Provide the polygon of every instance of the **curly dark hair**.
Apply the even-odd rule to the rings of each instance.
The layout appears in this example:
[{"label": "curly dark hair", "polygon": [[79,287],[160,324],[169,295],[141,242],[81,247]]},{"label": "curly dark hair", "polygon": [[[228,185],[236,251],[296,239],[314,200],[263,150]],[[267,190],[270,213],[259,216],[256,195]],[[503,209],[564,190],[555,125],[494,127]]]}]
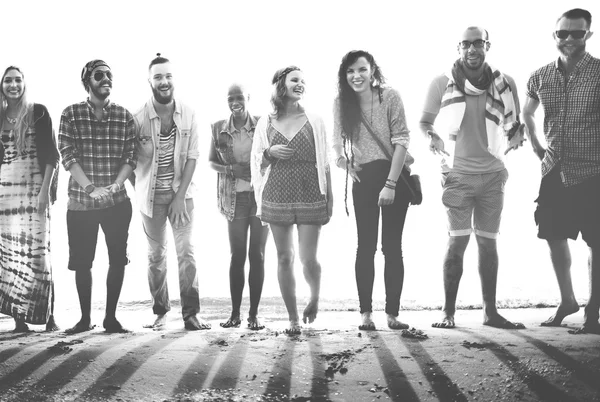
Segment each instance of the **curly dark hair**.
[{"label": "curly dark hair", "polygon": [[[344,154],[349,165],[353,165],[354,161],[353,143],[360,130],[361,116],[361,110],[358,97],[355,92],[348,83],[347,76],[347,71],[349,67],[357,61],[360,57],[364,57],[370,65],[373,72],[372,78],[371,87],[377,89],[380,102],[382,101],[382,91],[386,81],[380,68],[373,57],[369,52],[362,50],[355,50],[347,53],[342,59],[338,72],[338,84],[337,107],[339,107],[340,124],[342,128],[343,148]],[[345,199],[346,211],[348,215],[347,201],[348,171],[346,168]]]}]

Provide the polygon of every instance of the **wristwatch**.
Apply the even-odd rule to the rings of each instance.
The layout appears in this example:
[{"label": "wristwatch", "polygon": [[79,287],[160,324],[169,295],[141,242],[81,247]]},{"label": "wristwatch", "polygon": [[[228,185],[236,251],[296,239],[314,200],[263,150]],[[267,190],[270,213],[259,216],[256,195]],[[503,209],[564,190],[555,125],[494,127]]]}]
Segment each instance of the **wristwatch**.
[{"label": "wristwatch", "polygon": [[87,185],[84,189],[87,194],[90,194],[95,190],[95,186],[91,183]]}]

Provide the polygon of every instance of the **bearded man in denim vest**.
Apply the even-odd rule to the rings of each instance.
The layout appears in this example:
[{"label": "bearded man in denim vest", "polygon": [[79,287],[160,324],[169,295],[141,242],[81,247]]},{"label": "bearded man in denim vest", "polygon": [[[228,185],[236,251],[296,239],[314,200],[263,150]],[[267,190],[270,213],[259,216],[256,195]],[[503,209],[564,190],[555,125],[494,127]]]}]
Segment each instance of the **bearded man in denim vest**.
[{"label": "bearded man in denim vest", "polygon": [[153,313],[157,316],[153,324],[147,327],[157,330],[166,328],[166,315],[170,308],[167,280],[166,254],[167,250],[166,223],[168,218],[171,225],[178,259],[179,271],[179,285],[183,319],[186,329],[191,330],[209,329],[211,325],[196,317],[200,309],[198,280],[192,240],[194,216],[194,204],[192,196],[196,187],[192,180],[199,154],[198,149],[197,124],[193,110],[174,99],[174,85],[172,69],[170,61],[159,54],[151,62],[149,68],[149,82],[154,96],[134,115],[138,132],[138,165],[134,172],[136,194],[148,243],[148,278],[150,290],[153,300]]}]

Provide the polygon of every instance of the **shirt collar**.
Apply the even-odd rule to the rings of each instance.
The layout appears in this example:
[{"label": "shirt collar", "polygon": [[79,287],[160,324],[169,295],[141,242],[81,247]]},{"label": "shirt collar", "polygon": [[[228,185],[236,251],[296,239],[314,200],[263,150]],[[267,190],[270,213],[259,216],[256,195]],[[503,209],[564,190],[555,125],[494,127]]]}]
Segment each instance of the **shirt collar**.
[{"label": "shirt collar", "polygon": [[[590,53],[586,51],[584,55],[581,60],[577,63],[574,70],[578,70],[582,68],[589,63],[592,57]],[[560,62],[560,56],[555,62],[555,66],[556,70],[562,70],[562,68]]]},{"label": "shirt collar", "polygon": [[[94,105],[89,97],[86,100],[87,105],[93,110],[95,109],[95,105]],[[103,107],[103,109],[108,109],[111,104],[112,104],[109,98],[108,100]]]},{"label": "shirt collar", "polygon": [[[150,98],[148,102],[146,104],[146,108],[148,115],[150,119],[151,120],[159,117],[155,110],[153,102],[153,98]],[[182,107],[181,104],[174,99],[175,108],[174,109],[174,115],[177,114],[181,114]]]},{"label": "shirt collar", "polygon": [[[245,123],[243,127],[246,131],[246,132],[250,132],[252,129],[254,125],[252,123],[252,119],[250,115],[249,113]],[[228,129],[229,133],[234,133],[237,131],[241,132],[242,131],[236,129],[234,124],[233,115],[231,115],[228,124]]]}]

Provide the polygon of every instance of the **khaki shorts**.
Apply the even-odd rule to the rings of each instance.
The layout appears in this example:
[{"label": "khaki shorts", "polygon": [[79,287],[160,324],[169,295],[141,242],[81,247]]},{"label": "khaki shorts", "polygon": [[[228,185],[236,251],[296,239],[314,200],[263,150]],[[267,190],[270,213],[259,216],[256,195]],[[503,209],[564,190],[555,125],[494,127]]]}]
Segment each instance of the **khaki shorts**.
[{"label": "khaki shorts", "polygon": [[447,211],[449,236],[464,236],[469,235],[474,231],[476,235],[492,239],[497,238],[499,230],[504,200],[504,189],[508,176],[508,171],[504,168],[502,171],[482,174],[466,174],[451,172],[442,174],[442,182],[443,192],[442,201]]}]

